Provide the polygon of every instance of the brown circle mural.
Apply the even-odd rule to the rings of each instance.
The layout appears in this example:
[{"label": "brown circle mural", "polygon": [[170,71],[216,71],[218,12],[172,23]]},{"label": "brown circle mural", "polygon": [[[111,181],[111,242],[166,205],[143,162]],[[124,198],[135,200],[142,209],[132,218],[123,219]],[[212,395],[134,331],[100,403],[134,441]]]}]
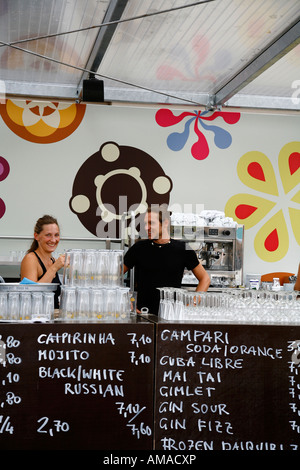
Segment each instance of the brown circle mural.
[{"label": "brown circle mural", "polygon": [[[141,233],[142,228],[140,215],[146,211],[147,206],[155,204],[168,204],[173,184],[171,179],[165,174],[162,168],[153,157],[138,148],[127,146],[121,146],[114,142],[105,142],[99,150],[87,159],[79,169],[75,177],[70,202],[70,208],[78,217],[81,222],[88,231],[100,238],[120,238],[121,217],[124,212],[135,213],[137,228]],[[129,223],[129,214],[125,222],[127,227]]]},{"label": "brown circle mural", "polygon": [[64,139],[73,133],[81,123],[85,113],[86,105],[74,103],[42,102],[14,100],[7,99],[5,103],[0,105],[0,114],[5,123],[15,134],[24,139],[31,142],[44,144],[57,142]]}]

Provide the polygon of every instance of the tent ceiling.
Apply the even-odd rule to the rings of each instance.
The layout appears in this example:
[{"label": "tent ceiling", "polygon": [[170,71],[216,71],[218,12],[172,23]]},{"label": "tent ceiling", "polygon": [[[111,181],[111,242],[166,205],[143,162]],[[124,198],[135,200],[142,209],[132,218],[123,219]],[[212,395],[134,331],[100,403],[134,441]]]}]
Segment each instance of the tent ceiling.
[{"label": "tent ceiling", "polygon": [[229,106],[300,110],[300,17],[299,0],[182,0],[0,0],[0,90],[11,96],[75,100],[81,97],[83,79],[88,79],[91,73],[104,81],[105,101],[118,102],[214,106]]}]

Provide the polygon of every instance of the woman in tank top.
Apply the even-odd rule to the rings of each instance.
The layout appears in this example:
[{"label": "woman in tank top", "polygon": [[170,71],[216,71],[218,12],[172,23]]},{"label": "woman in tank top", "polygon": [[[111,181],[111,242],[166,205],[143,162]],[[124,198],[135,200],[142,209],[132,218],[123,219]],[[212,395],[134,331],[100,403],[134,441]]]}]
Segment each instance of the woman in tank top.
[{"label": "woman in tank top", "polygon": [[[60,232],[57,220],[51,216],[45,215],[37,221],[34,230],[34,239],[31,246],[22,261],[21,266],[21,280],[25,277],[35,282],[46,283],[55,283],[60,284],[58,272],[64,265],[65,256],[61,255],[56,260],[52,255],[57,248],[60,238]],[[58,298],[60,294],[60,286],[55,293],[55,308],[59,308]]]}]

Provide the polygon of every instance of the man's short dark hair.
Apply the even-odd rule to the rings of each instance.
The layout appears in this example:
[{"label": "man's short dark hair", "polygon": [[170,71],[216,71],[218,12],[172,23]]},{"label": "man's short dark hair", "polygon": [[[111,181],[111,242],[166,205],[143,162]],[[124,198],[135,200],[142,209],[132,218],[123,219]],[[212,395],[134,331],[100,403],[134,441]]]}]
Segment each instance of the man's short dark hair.
[{"label": "man's short dark hair", "polygon": [[162,205],[157,204],[153,204],[153,205],[148,206],[146,213],[154,213],[158,214],[159,218],[159,222],[162,223],[166,220],[168,220],[170,223],[171,214],[172,214],[168,209],[168,205],[166,204],[160,204]]}]

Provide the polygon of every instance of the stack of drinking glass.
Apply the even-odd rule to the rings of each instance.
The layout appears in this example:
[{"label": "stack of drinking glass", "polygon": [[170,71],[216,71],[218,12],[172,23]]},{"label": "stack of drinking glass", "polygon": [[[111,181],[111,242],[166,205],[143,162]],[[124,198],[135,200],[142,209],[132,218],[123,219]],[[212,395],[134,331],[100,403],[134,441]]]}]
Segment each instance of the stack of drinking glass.
[{"label": "stack of drinking glass", "polygon": [[20,292],[16,291],[10,292],[0,292],[0,321],[49,321],[53,319],[54,305],[54,292],[28,292],[24,291]]},{"label": "stack of drinking glass", "polygon": [[300,324],[300,301],[299,296],[300,292],[294,291],[274,291],[239,289],[227,289],[220,292],[193,292],[182,289],[164,287],[166,288],[160,288],[160,295],[159,318],[166,320],[189,320],[206,323],[233,323],[256,324]]},{"label": "stack of drinking glass", "polygon": [[115,321],[129,318],[131,309],[130,294],[129,288],[123,286],[123,250],[118,250],[71,249],[66,252],[66,257],[60,301],[60,320],[71,322],[92,322]]}]

